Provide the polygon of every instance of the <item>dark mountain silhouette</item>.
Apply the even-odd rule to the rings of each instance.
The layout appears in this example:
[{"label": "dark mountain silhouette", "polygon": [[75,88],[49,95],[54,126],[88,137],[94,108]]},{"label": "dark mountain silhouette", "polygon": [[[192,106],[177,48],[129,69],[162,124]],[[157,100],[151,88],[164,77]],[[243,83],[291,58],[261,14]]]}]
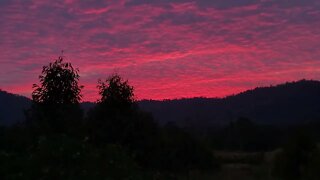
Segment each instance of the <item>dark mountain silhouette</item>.
[{"label": "dark mountain silhouette", "polygon": [[28,109],[31,105],[31,100],[25,97],[9,93],[5,91],[0,90],[0,125],[11,125],[20,121],[24,120],[24,111]]},{"label": "dark mountain silhouette", "polygon": [[[264,124],[287,125],[310,122],[311,121],[320,121],[320,81],[306,80],[299,80],[301,81],[287,83],[268,87],[261,87],[246,91],[236,95],[229,96],[225,98],[194,98],[170,100],[159,101],[153,100],[144,100],[137,102],[142,110],[152,113],[156,120],[161,124],[165,124],[168,122],[174,122],[181,126],[199,128],[207,128],[214,125],[224,125],[241,117],[245,117],[250,119],[257,123]],[[27,98],[11,94],[1,91],[0,96],[0,124],[10,125],[24,118],[23,110],[30,107],[31,101]],[[86,111],[94,106],[94,103],[86,102],[80,105]]]},{"label": "dark mountain silhouette", "polygon": [[246,91],[242,93],[224,98],[198,98],[160,101],[146,100],[140,102],[140,107],[146,111],[151,112],[157,120],[163,124],[172,121],[182,126],[199,127],[208,127],[212,125],[223,125],[239,118],[240,117],[246,117],[258,123],[265,124],[286,125],[299,123],[303,123],[311,121],[320,120],[320,81],[304,80],[287,83],[275,86],[255,88],[255,89]]}]

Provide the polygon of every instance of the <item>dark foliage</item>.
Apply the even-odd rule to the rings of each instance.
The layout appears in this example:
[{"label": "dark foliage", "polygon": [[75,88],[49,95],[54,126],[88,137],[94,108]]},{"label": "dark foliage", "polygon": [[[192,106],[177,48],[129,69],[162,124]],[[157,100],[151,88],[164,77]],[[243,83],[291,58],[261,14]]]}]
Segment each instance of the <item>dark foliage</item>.
[{"label": "dark foliage", "polygon": [[288,141],[284,146],[282,152],[278,154],[276,158],[273,173],[277,176],[287,180],[313,179],[319,179],[320,177],[318,171],[315,171],[315,169],[319,168],[319,150],[318,150],[315,142],[309,132],[304,129],[299,128],[289,137]]},{"label": "dark foliage", "polygon": [[102,146],[106,144],[118,144],[126,148],[133,156],[140,166],[149,171],[154,171],[158,170],[174,172],[189,171],[192,169],[197,169],[201,170],[215,168],[212,152],[203,145],[186,133],[179,129],[159,128],[154,122],[152,116],[142,111],[136,106],[133,94],[133,88],[118,75],[113,75],[107,79],[103,84],[100,80],[98,86],[101,97],[96,106],[89,112],[86,126],[88,127],[89,141],[98,146]]},{"label": "dark foliage", "polygon": [[215,129],[210,129],[206,135],[208,140],[214,149],[225,150],[253,152],[267,151],[272,150],[279,146],[283,140],[285,135],[284,129],[281,129],[273,126],[267,125],[262,125],[254,123],[251,119],[241,117],[238,120],[230,122],[227,126],[221,128]]},{"label": "dark foliage", "polygon": [[[78,83],[79,79],[78,70],[73,68],[71,64],[62,62],[64,58],[60,57],[55,62],[43,67],[42,73],[39,77],[41,85],[34,85],[33,98],[33,105],[27,113],[27,121],[10,127],[0,127],[0,179],[150,179],[189,179],[189,175],[205,172],[214,172],[220,167],[220,163],[252,165],[260,165],[264,158],[264,153],[278,148],[280,143],[287,142],[273,161],[274,165],[273,174],[283,179],[319,179],[319,172],[320,154],[315,142],[320,140],[320,134],[318,130],[320,125],[317,121],[306,121],[302,117],[312,120],[318,120],[317,108],[310,105],[318,105],[313,101],[319,99],[318,82],[305,81],[268,88],[260,88],[223,99],[189,99],[159,102],[145,101],[139,103],[145,108],[155,108],[157,117],[166,113],[175,113],[160,126],[154,121],[152,114],[142,111],[135,100],[133,88],[129,83],[116,74],[111,76],[104,81],[99,80],[98,87],[101,97],[94,106],[88,102],[82,107],[91,107],[86,117],[82,116],[80,105],[82,87]],[[276,126],[269,125],[259,118],[260,114],[268,118],[272,117],[269,113],[274,112],[274,116],[282,118],[288,116],[287,111],[293,111],[302,106],[309,110],[300,110],[298,118],[288,123],[286,119],[280,123],[273,121]],[[223,151],[245,152],[249,154],[233,156],[223,155]],[[304,127],[305,131],[293,131],[297,126]],[[217,124],[217,120],[225,121],[227,117],[227,122]],[[300,91],[311,92],[311,96],[304,93]],[[214,117],[207,113],[216,113]],[[287,107],[278,111],[281,106]],[[250,119],[258,116],[258,120]],[[221,150],[220,154],[214,150]],[[219,157],[213,156],[218,153]],[[290,133],[294,134],[288,137]]]},{"label": "dark foliage", "polygon": [[133,87],[128,84],[128,81],[124,81],[118,74],[114,74],[105,80],[106,81],[99,80],[98,83],[99,94],[101,95],[101,98],[98,102],[101,104],[105,104],[109,106],[109,107],[120,108],[128,108],[133,104],[135,100],[134,98]]},{"label": "dark foliage", "polygon": [[219,165],[218,161],[214,158],[212,150],[205,144],[189,134],[183,130],[177,127],[174,123],[170,122],[165,125],[162,130],[162,145],[158,153],[159,153],[157,161],[160,166],[159,168],[164,170],[176,172],[187,172],[196,169],[213,171],[217,169]]},{"label": "dark foliage", "polygon": [[79,105],[82,96],[80,91],[83,87],[79,85],[78,81],[79,81],[78,69],[74,69],[71,63],[65,63],[62,56],[53,62],[55,63],[51,63],[47,66],[44,66],[41,74],[39,77],[40,85],[35,84],[33,85],[34,91],[32,92],[33,104],[31,109],[27,113],[27,123],[40,133],[57,132],[68,132],[75,131],[76,127],[82,124],[82,111]]},{"label": "dark foliage", "polygon": [[61,55],[55,62],[51,63],[47,66],[44,66],[41,74],[39,77],[40,85],[34,84],[33,86],[34,90],[32,93],[32,98],[35,103],[48,104],[78,104],[80,101],[82,96],[81,93],[82,86],[78,85],[79,78],[78,69],[74,69],[71,63],[67,63],[63,62],[63,58]]},{"label": "dark foliage", "polygon": [[137,114],[136,113],[134,105],[133,88],[129,85],[128,85],[127,81],[123,81],[119,75],[114,75],[107,78],[105,82],[99,80],[98,84],[99,94],[101,95],[101,99],[97,101],[97,105],[88,113],[88,118],[86,122],[89,129],[90,138],[93,142],[105,144],[106,143],[120,143],[125,142],[129,132],[125,132],[133,129],[136,118],[133,116]]},{"label": "dark foliage", "polygon": [[19,179],[79,179],[83,180],[96,179],[126,179],[130,178],[135,179],[140,179],[139,169],[131,157],[126,154],[121,147],[111,145],[107,145],[98,149],[88,143],[84,140],[76,139],[69,136],[58,134],[52,134],[49,136],[45,136],[31,137],[30,134],[26,133],[26,129],[16,129],[9,129],[5,138],[6,142],[6,146],[1,148],[0,155],[0,175],[1,179],[8,179],[12,180]]}]

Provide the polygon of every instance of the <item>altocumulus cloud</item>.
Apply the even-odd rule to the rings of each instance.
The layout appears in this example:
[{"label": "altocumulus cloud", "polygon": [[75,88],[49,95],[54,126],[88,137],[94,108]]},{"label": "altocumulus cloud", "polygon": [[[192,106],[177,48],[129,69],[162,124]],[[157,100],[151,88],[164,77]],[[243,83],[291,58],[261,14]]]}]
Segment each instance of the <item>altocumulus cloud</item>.
[{"label": "altocumulus cloud", "polygon": [[202,96],[214,97],[227,95],[257,86],[273,84],[305,78],[310,79],[320,79],[320,2],[316,0],[243,0],[239,1],[229,0],[114,0],[107,1],[93,0],[86,1],[74,0],[9,0],[1,0],[0,5],[0,64],[0,88],[13,92],[29,96],[32,90],[31,85],[36,82],[42,66],[57,57],[62,49],[70,62],[80,69],[81,83],[85,85],[84,94],[85,100],[93,101],[97,99],[96,83],[98,78],[105,78],[109,73],[117,72],[121,74],[135,86],[137,97],[141,99],[146,98],[157,99]]}]

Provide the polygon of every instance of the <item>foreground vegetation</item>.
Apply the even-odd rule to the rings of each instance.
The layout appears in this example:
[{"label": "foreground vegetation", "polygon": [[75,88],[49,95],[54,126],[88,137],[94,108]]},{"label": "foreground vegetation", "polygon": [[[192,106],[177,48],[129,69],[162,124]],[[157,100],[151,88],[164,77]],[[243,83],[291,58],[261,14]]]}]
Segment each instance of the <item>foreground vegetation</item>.
[{"label": "foreground vegetation", "polygon": [[[22,179],[167,179],[251,179],[319,179],[320,156],[318,147],[316,146],[317,134],[314,128],[319,126],[307,126],[302,130],[296,127],[288,129],[257,125],[245,118],[241,118],[225,127],[212,130],[206,133],[195,133],[191,130],[180,128],[171,122],[161,127],[155,123],[151,114],[141,111],[136,105],[133,86],[116,74],[110,76],[104,80],[99,80],[97,86],[100,96],[96,106],[85,114],[79,106],[82,97],[81,92],[83,86],[79,85],[79,71],[63,61],[63,57],[59,57],[56,61],[44,67],[39,78],[40,84],[35,84],[32,95],[33,101],[32,108],[26,111],[26,121],[11,127],[1,127],[0,132],[0,179]],[[309,132],[315,132],[315,136]]]}]

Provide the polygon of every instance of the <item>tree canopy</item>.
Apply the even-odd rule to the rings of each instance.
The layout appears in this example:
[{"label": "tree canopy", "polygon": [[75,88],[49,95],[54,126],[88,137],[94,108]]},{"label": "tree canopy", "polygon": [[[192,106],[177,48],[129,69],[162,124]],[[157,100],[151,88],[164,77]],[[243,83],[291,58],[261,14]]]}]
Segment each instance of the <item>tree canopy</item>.
[{"label": "tree canopy", "polygon": [[39,77],[40,85],[36,84],[33,85],[34,90],[32,94],[33,101],[37,103],[54,104],[75,104],[79,103],[82,97],[81,90],[84,87],[79,85],[79,73],[78,75],[79,70],[74,68],[71,64],[63,61],[64,57],[60,56],[57,60],[47,66],[43,66],[42,72]]},{"label": "tree canopy", "polygon": [[53,132],[63,132],[70,131],[71,127],[79,126],[82,119],[82,111],[79,105],[82,97],[81,92],[83,86],[79,85],[79,70],[75,68],[69,63],[64,61],[64,57],[61,56],[52,63],[47,66],[43,66],[42,72],[39,78],[40,83],[32,85],[34,90],[32,93],[33,105],[27,115],[27,119],[30,125],[45,133],[52,131]]},{"label": "tree canopy", "polygon": [[129,106],[133,104],[135,100],[134,97],[133,87],[129,85],[127,80],[123,80],[120,75],[116,74],[109,76],[105,81],[99,80],[98,83],[99,94],[101,95],[101,99],[97,102],[101,103],[108,104],[115,106]]}]

